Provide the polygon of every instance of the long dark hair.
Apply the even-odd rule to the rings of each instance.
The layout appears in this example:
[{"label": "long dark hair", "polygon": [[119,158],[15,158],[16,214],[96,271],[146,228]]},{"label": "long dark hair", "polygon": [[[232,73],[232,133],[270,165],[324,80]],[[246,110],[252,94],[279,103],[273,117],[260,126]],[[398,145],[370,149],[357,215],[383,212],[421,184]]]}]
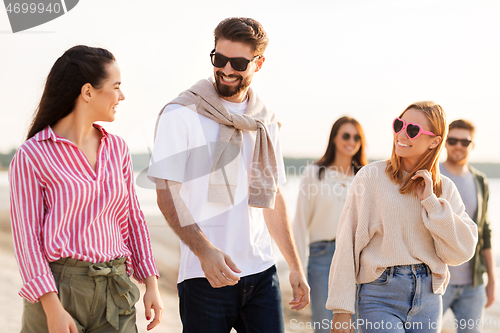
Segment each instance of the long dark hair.
[{"label": "long dark hair", "polygon": [[36,110],[27,136],[27,140],[46,127],[54,125],[56,122],[70,114],[73,110],[83,85],[90,83],[94,88],[99,89],[107,76],[106,64],[107,65],[115,61],[113,54],[105,49],[78,45],[69,49],[55,62],[48,75],[43,93],[39,104]]},{"label": "long dark hair", "polygon": [[353,124],[356,128],[360,136],[361,140],[361,144],[359,149],[353,157],[352,160],[352,164],[354,173],[358,172],[360,168],[368,163],[367,159],[365,155],[365,147],[366,145],[364,133],[360,124],[354,118],[343,116],[336,121],[333,125],[331,131],[327,148],[325,153],[315,164],[319,166],[318,178],[321,180],[323,177],[325,169],[329,166],[335,161],[336,153],[336,145],[334,140],[338,133],[341,126],[347,123]]}]

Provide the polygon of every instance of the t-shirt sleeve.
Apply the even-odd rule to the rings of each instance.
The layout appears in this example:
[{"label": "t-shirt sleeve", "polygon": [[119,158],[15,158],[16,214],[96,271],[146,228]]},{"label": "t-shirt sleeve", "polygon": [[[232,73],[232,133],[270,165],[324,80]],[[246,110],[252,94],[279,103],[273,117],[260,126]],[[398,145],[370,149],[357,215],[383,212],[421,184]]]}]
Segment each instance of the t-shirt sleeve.
[{"label": "t-shirt sleeve", "polygon": [[154,146],[150,162],[148,173],[148,178],[154,182],[156,178],[184,183],[186,166],[189,155],[188,146],[189,148],[189,129],[183,118],[181,117],[181,113],[190,110],[182,110],[187,108],[182,106],[173,104],[174,105],[168,105],[158,117]]},{"label": "t-shirt sleeve", "polygon": [[277,185],[280,186],[286,182],[286,177],[284,164],[281,146],[280,134],[280,130],[278,124],[274,123],[274,124],[269,125],[268,129],[270,138],[273,145],[274,150],[275,154],[277,167],[278,171],[278,180]]}]

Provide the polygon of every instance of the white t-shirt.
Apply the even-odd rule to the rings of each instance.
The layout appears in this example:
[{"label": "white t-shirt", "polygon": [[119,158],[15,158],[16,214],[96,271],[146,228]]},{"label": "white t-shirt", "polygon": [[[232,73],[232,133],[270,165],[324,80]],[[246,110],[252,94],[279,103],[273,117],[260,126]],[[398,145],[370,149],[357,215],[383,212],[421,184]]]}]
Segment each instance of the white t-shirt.
[{"label": "white t-shirt", "polygon": [[[217,140],[220,125],[186,107],[178,105],[168,105],[162,114],[158,123],[154,147],[147,178],[153,180],[157,178],[182,182],[180,195],[197,224],[212,244],[230,256],[233,261],[241,271],[240,277],[262,272],[278,262],[272,250],[271,238],[264,220],[262,209],[248,206],[248,187],[250,179],[250,171],[255,143],[256,132],[243,131],[243,139],[239,167],[238,184],[233,205],[207,202],[209,178],[212,167],[212,149]],[[187,279],[205,276],[198,259],[185,243],[181,242],[181,259],[178,279],[178,283]],[[285,172],[279,138],[279,128],[277,124],[272,124],[267,127],[276,155],[278,170],[278,185],[285,183]],[[248,103],[233,103],[220,99],[230,113],[244,114]]]}]

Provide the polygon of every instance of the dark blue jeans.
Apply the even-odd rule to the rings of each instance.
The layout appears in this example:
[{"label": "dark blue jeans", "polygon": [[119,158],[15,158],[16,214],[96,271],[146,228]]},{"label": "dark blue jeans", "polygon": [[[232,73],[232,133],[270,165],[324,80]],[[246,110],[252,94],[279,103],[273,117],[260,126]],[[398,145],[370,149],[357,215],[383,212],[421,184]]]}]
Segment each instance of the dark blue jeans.
[{"label": "dark blue jeans", "polygon": [[251,332],[256,333],[284,333],[284,323],[281,293],[275,265],[263,272],[243,277],[235,286],[228,286],[221,288],[212,288],[206,278],[196,278],[185,280],[177,285],[180,302],[180,314],[183,325],[183,333],[217,333],[230,332],[233,327],[239,333]]}]

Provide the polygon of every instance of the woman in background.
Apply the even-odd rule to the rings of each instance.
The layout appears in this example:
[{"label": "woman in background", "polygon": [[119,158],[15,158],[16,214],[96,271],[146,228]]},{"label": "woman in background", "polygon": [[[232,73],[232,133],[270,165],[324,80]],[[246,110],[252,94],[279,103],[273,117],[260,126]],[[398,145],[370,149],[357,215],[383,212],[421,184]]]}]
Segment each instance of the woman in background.
[{"label": "woman in background", "polygon": [[9,172],[12,228],[16,256],[24,285],[19,293],[24,299],[22,332],[72,332],[137,332],[135,304],[140,296],[138,288],[128,277],[133,272],[135,278],[146,285],[144,300],[147,321],[154,310],[154,319],[148,326],[148,330],[159,324],[163,308],[157,285],[158,271],[153,257],[148,229],[135,193],[131,158],[126,144],[123,139],[109,133],[94,122],[115,120],[116,106],[125,98],[120,88],[121,80],[120,70],[113,55],[105,49],[82,46],[75,46],[64,53],[54,64],[47,78],[45,88],[26,141],[18,150],[11,164]]},{"label": "woman in background", "polygon": [[303,266],[308,262],[308,280],[311,290],[312,320],[315,326],[315,333],[331,331],[329,324],[333,313],[325,307],[328,294],[328,276],[332,259],[335,249],[335,240],[338,223],[344,204],[349,185],[359,169],[368,163],[365,156],[365,137],[361,126],[355,119],[345,116],[338,119],[334,124],[331,130],[329,141],[325,154],[316,162],[307,166],[302,175],[302,180],[297,203],[297,209],[294,224],[294,233],[296,243]]},{"label": "woman in background", "polygon": [[393,150],[390,160],[374,162],[362,168],[351,183],[337,233],[338,245],[331,267],[327,308],[334,311],[332,332],[352,332],[350,315],[356,310],[360,333],[385,332],[438,332],[441,326],[442,306],[441,296],[449,280],[447,265],[458,265],[470,259],[474,253],[477,240],[477,226],[468,216],[458,191],[451,180],[440,176],[438,161],[447,131],[445,113],[438,104],[431,102],[417,102],[407,107],[393,122]]}]

